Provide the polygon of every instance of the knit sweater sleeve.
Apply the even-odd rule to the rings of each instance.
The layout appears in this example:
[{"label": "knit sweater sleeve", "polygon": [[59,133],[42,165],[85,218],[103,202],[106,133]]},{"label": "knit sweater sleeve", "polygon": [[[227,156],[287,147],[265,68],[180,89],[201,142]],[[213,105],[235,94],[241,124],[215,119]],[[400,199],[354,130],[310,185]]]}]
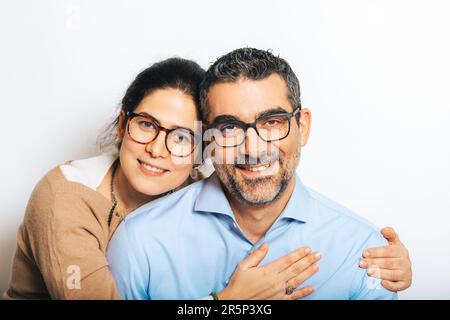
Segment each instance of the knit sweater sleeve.
[{"label": "knit sweater sleeve", "polygon": [[[23,263],[33,264],[44,282],[50,298],[55,299],[120,299],[113,277],[108,267],[108,262],[106,258],[106,250],[109,234],[107,223],[95,210],[94,205],[83,193],[88,191],[75,192],[62,189],[57,190],[45,179],[37,185],[30,198],[23,223],[18,233],[18,250],[23,258],[13,262],[19,271],[29,272],[30,268],[22,268]],[[13,271],[12,284],[16,281],[20,282],[20,278],[28,278]]]}]

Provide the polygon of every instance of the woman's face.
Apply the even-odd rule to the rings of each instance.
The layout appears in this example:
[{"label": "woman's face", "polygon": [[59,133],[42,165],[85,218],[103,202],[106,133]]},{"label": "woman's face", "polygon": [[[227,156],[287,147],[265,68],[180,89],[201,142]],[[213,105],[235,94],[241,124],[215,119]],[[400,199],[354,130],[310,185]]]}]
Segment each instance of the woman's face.
[{"label": "woman's face", "polygon": [[[167,133],[161,130],[154,140],[146,144],[136,143],[129,134],[126,126],[119,129],[119,139],[123,139],[119,152],[121,169],[131,186],[136,191],[145,195],[154,196],[165,193],[178,187],[187,179],[192,168],[195,149],[188,157],[177,157],[170,153],[166,146],[165,140]],[[187,128],[194,132],[197,119],[197,112],[193,98],[179,90],[169,88],[154,90],[143,99],[133,113],[149,115],[158,121],[160,126],[168,129],[177,128]],[[151,122],[140,122],[145,131],[151,126]],[[120,121],[124,117],[122,113]]]}]

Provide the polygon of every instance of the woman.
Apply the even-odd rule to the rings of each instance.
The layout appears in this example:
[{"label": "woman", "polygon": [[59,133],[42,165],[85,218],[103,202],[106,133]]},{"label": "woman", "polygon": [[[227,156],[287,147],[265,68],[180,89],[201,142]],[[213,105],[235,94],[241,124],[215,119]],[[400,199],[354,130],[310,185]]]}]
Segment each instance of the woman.
[{"label": "woman", "polygon": [[[195,123],[200,119],[197,88],[204,75],[204,70],[192,61],[173,58],[155,64],[140,73],[130,86],[122,100],[121,110],[113,125],[118,153],[106,153],[93,158],[69,162],[51,170],[35,187],[28,204],[24,220],[18,232],[18,245],[14,259],[12,277],[7,295],[14,299],[120,299],[105,255],[108,242],[120,222],[133,210],[146,203],[191,183],[194,159],[200,148],[196,148],[194,141]],[[289,277],[280,282],[278,269],[256,266],[264,257],[268,249],[266,244],[245,259],[236,270],[227,288],[217,295],[222,298],[233,299],[297,299],[311,293],[313,288],[307,287],[286,295],[285,288],[274,287],[272,283],[284,283],[289,280],[296,287],[317,270],[311,267],[299,273],[298,263],[314,266],[313,254],[303,248],[269,265],[277,265],[279,270],[292,269]]]}]

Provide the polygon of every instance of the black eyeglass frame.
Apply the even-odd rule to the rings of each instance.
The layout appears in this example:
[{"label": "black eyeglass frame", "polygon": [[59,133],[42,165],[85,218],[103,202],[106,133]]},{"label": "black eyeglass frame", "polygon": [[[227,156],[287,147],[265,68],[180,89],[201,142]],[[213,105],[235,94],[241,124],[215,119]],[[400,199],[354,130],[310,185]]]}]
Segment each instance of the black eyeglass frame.
[{"label": "black eyeglass frame", "polygon": [[[298,105],[292,112],[272,113],[274,114],[265,115],[256,119],[250,123],[246,123],[237,119],[234,120],[227,123],[236,125],[243,129],[244,133],[242,141],[238,144],[231,146],[224,146],[219,143],[214,139],[219,146],[223,148],[233,148],[241,145],[245,142],[245,138],[247,134],[247,130],[250,128],[254,128],[254,129],[257,134],[259,138],[266,142],[273,142],[282,140],[286,138],[290,134],[291,122],[292,118],[299,112],[301,111],[301,105]],[[288,130],[285,136],[281,138],[271,140],[267,140],[262,137],[261,136],[256,126],[256,124],[263,120],[278,116],[284,116],[288,118]],[[216,126],[218,125],[213,123],[206,127],[206,130],[214,129],[218,130]]]}]

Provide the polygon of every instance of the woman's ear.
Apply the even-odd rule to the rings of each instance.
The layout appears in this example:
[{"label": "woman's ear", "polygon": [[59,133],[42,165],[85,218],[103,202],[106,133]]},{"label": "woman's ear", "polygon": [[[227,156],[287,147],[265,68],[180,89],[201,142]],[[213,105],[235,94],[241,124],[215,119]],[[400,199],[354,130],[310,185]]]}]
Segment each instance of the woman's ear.
[{"label": "woman's ear", "polygon": [[119,117],[117,125],[117,136],[119,141],[121,142],[124,136],[124,132],[125,128],[124,124],[125,116],[125,112],[122,110],[119,115]]}]

